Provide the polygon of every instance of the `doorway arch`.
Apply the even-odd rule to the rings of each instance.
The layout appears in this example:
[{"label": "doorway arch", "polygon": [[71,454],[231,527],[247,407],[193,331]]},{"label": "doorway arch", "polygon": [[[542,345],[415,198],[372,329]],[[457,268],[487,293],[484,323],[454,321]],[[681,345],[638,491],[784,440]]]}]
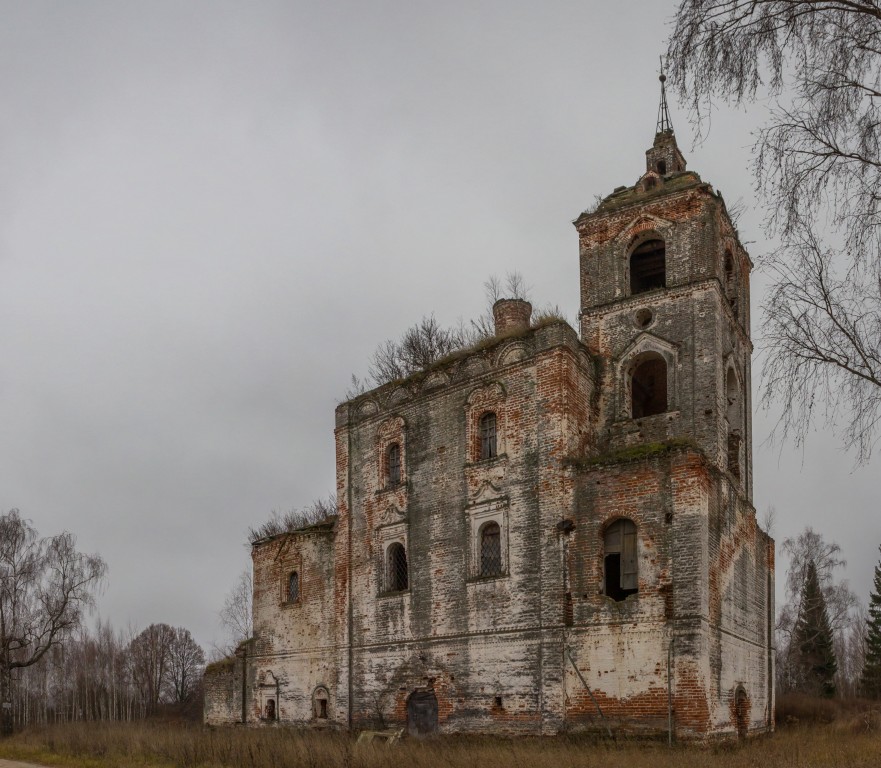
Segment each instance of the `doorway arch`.
[{"label": "doorway arch", "polygon": [[738,686],[735,692],[734,699],[734,718],[737,737],[740,739],[746,738],[748,732],[749,722],[749,701],[746,692],[742,686]]},{"label": "doorway arch", "polygon": [[434,691],[430,689],[417,689],[409,696],[407,704],[407,722],[408,734],[414,736],[425,736],[436,732],[438,728],[438,703]]}]

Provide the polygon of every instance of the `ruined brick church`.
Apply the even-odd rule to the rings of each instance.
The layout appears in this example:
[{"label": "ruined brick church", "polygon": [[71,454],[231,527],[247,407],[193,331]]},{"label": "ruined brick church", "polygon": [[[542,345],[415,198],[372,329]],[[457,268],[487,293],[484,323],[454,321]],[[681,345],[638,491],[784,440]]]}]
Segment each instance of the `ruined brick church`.
[{"label": "ruined brick church", "polygon": [[680,739],[765,732],[773,728],[774,542],[757,526],[752,499],[751,358],[749,284],[751,263],[718,191],[687,168],[667,115],[662,83],[661,115],[643,173],[633,186],[620,187],[573,222],[579,237],[580,329],[561,321],[531,322],[531,305],[513,298],[494,305],[495,337],[416,374],[355,397],[336,408],[337,518],[259,541],[253,544],[254,636],[231,658],[206,672],[206,723],[295,724],[349,728],[406,727],[411,733],[464,732],[547,734],[589,729],[622,729],[669,733]]}]

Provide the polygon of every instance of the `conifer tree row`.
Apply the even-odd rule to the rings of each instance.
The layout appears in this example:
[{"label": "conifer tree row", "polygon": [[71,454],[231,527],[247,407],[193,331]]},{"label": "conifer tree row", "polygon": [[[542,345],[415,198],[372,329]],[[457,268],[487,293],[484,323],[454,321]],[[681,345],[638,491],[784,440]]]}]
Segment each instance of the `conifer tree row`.
[{"label": "conifer tree row", "polygon": [[881,561],[875,566],[873,586],[870,596],[867,625],[865,660],[861,678],[861,693],[868,698],[881,699]]},{"label": "conifer tree row", "polygon": [[799,687],[805,692],[830,698],[834,696],[836,689],[834,679],[837,668],[833,642],[833,636],[825,599],[819,581],[815,562],[811,559],[807,564],[805,579],[802,590],[801,611],[795,628],[794,641],[797,654],[797,667],[799,675]]}]

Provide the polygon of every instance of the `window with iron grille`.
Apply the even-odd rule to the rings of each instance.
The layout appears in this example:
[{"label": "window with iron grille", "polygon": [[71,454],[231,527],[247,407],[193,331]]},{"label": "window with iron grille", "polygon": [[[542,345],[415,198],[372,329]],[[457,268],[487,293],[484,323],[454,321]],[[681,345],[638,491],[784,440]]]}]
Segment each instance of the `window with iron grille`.
[{"label": "window with iron grille", "polygon": [[406,590],[408,587],[408,566],[406,552],[403,544],[396,542],[389,546],[387,551],[386,574],[386,585],[387,591],[393,592]]},{"label": "window with iron grille", "polygon": [[387,477],[389,486],[396,486],[400,484],[401,480],[401,454],[399,444],[394,443],[387,449]]},{"label": "window with iron grille", "polygon": [[299,580],[298,573],[295,571],[290,573],[288,580],[287,598],[287,602],[292,603],[297,602],[299,599],[300,588],[299,590]]},{"label": "window with iron grille", "polygon": [[480,459],[488,459],[497,457],[497,421],[496,414],[492,412],[487,412],[481,416],[479,422],[480,444]]},{"label": "window with iron grille", "polygon": [[501,544],[501,531],[499,525],[494,521],[486,524],[481,528],[480,537],[480,576],[494,576],[502,574]]}]

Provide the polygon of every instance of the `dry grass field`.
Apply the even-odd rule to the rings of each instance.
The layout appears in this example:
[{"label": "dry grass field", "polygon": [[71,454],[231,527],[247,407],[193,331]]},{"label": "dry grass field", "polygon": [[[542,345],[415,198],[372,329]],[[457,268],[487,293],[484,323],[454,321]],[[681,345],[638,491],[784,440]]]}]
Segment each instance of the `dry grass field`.
[{"label": "dry grass field", "polygon": [[421,741],[407,740],[395,746],[357,744],[345,735],[285,729],[208,729],[197,726],[163,723],[137,724],[74,724],[27,731],[0,742],[0,757],[73,768],[329,768],[339,766],[354,768],[637,768],[697,768],[710,765],[737,768],[813,768],[847,766],[855,768],[879,768],[881,764],[881,716],[863,713],[844,716],[832,723],[792,724],[780,728],[774,736],[752,739],[746,742],[667,747],[663,742],[592,741],[582,737],[510,739],[483,737],[442,737]]}]

